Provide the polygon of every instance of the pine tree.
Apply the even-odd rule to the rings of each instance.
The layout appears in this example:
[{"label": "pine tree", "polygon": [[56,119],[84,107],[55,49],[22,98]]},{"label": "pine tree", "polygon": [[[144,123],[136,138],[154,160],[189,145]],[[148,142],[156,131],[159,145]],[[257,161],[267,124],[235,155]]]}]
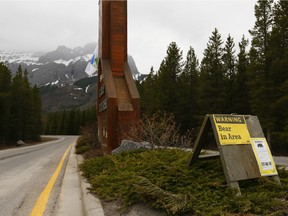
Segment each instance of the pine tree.
[{"label": "pine tree", "polygon": [[200,76],[199,96],[198,98],[201,114],[216,113],[226,113],[225,107],[226,109],[225,99],[224,95],[223,90],[225,86],[224,73],[224,68],[222,60],[223,52],[222,44],[223,44],[220,33],[219,33],[217,28],[212,33],[212,35],[209,39],[207,47],[204,51],[204,56],[201,63]]},{"label": "pine tree", "polygon": [[283,0],[279,0],[275,5],[274,10],[274,22],[269,43],[269,49],[268,58],[271,62],[271,78],[274,90],[272,107],[273,119],[275,121],[271,141],[274,148],[278,151],[283,153],[288,151],[288,109],[287,111],[288,103],[288,98],[287,94],[288,90],[288,70],[287,72],[288,64],[288,2]]},{"label": "pine tree", "polygon": [[275,5],[274,14],[274,24],[272,29],[271,36],[269,43],[269,58],[272,62],[272,69],[271,69],[273,81],[274,81],[276,85],[282,84],[284,80],[288,79],[287,64],[287,57],[288,53],[287,52],[288,42],[287,37],[288,39],[288,2],[283,0],[279,0]]},{"label": "pine tree", "polygon": [[155,113],[159,108],[159,101],[157,95],[158,95],[157,88],[157,83],[156,85],[157,80],[157,76],[154,71],[153,67],[152,66],[150,72],[146,78],[140,85],[142,90],[139,91],[141,100],[142,112],[143,112],[149,115]]},{"label": "pine tree", "polygon": [[222,59],[223,63],[224,72],[225,84],[226,84],[222,91],[223,91],[225,96],[226,112],[229,113],[235,113],[235,98],[236,88],[235,90],[236,74],[235,70],[236,68],[235,45],[234,40],[229,34],[224,47]]},{"label": "pine tree", "polygon": [[249,91],[247,83],[248,81],[247,72],[247,68],[249,63],[248,52],[247,54],[248,39],[245,39],[244,34],[241,41],[239,44],[239,50],[238,57],[236,65],[236,72],[235,87],[234,112],[241,114],[250,114],[249,97]]},{"label": "pine tree", "polygon": [[250,64],[248,68],[249,76],[249,83],[251,106],[252,112],[259,117],[262,124],[264,128],[269,140],[269,136],[271,131],[275,125],[272,119],[273,114],[271,106],[272,106],[274,94],[273,90],[273,86],[271,82],[271,78],[270,61],[268,57],[268,45],[270,38],[273,21],[273,12],[272,8],[273,4],[273,0],[258,0],[255,6],[255,14],[256,20],[255,25],[253,29],[249,31],[252,36],[252,42],[250,52]]},{"label": "pine tree", "polygon": [[30,122],[33,127],[31,129],[31,136],[30,138],[35,141],[39,141],[40,140],[40,136],[42,132],[42,101],[39,92],[39,90],[36,85],[31,89],[31,107],[30,107],[32,115],[31,116]]},{"label": "pine tree", "polygon": [[180,82],[179,86],[180,100],[178,104],[178,110],[179,122],[181,122],[181,126],[182,130],[191,129],[196,127],[198,123],[197,117],[199,112],[198,111],[197,101],[199,74],[199,62],[196,56],[194,49],[190,47],[187,54],[186,59],[184,66],[183,72],[180,76],[179,82]]},{"label": "pine tree", "polygon": [[23,88],[23,73],[21,65],[20,64],[14,77],[13,76],[12,83],[12,101],[11,112],[12,116],[11,121],[10,135],[10,139],[14,141],[21,140],[23,139],[23,119],[25,114],[23,111],[23,106],[25,98],[24,99]]},{"label": "pine tree", "polygon": [[273,0],[258,0],[256,5],[255,6],[254,11],[256,19],[256,21],[253,29],[248,31],[252,37],[252,46],[256,51],[257,57],[259,61],[263,64],[267,64],[267,60],[268,44],[270,37],[273,21]]},{"label": "pine tree", "polygon": [[42,108],[41,99],[37,87],[31,88],[28,79],[28,73],[26,69],[23,71],[20,64],[14,77],[13,76],[11,87],[11,107],[10,112],[11,114],[9,120],[10,123],[8,127],[9,129],[9,136],[8,140],[13,141],[21,140],[25,141],[34,140],[38,140],[40,139],[42,120]]},{"label": "pine tree", "polygon": [[22,114],[23,112],[22,121],[22,130],[23,135],[22,139],[25,140],[32,140],[34,131],[34,127],[35,127],[34,123],[35,113],[33,109],[34,104],[33,103],[33,97],[32,93],[33,93],[28,80],[28,72],[25,68],[22,80],[22,91],[21,93],[23,98],[22,105]]},{"label": "pine tree", "polygon": [[223,50],[223,54],[222,58],[224,66],[224,74],[227,78],[231,78],[231,77],[235,76],[235,64],[236,60],[235,55],[235,45],[234,40],[231,36],[230,34],[229,34],[226,41],[225,46]]},{"label": "pine tree", "polygon": [[[179,85],[178,87],[179,76],[182,70],[182,52],[175,42],[171,42],[167,50],[167,55],[161,64],[158,72],[157,81],[157,93],[159,94],[157,97],[159,101],[159,110],[168,112],[169,113],[176,113],[178,101],[179,101]],[[177,115],[176,117],[177,121]]]},{"label": "pine tree", "polygon": [[0,144],[5,144],[6,142],[9,138],[9,132],[11,108],[11,71],[2,63],[0,63],[0,123],[1,121],[0,128]]}]

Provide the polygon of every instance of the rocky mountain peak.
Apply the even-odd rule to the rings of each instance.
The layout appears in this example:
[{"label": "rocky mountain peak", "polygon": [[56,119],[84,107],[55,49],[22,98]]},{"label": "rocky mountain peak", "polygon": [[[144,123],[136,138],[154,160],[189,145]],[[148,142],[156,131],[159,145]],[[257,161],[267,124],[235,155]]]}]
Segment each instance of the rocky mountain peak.
[{"label": "rocky mountain peak", "polygon": [[61,45],[57,47],[56,51],[59,52],[66,53],[67,52],[71,52],[71,49],[65,46],[65,45]]}]

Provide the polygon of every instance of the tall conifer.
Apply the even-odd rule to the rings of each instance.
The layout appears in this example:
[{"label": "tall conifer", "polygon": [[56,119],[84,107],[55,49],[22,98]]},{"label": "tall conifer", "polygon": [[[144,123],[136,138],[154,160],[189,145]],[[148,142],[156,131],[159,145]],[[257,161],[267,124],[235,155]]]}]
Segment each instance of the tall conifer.
[{"label": "tall conifer", "polygon": [[248,85],[247,84],[248,80],[247,73],[247,68],[249,63],[249,59],[247,51],[248,41],[243,34],[243,36],[240,43],[239,44],[239,50],[238,57],[236,65],[236,74],[235,87],[234,112],[241,114],[250,114],[249,93]]},{"label": "tall conifer", "polygon": [[223,90],[225,86],[224,74],[225,72],[222,59],[223,55],[223,50],[222,46],[223,42],[220,33],[216,27],[208,41],[207,47],[204,51],[204,55],[201,64],[200,76],[199,97],[199,102],[200,110],[202,114],[213,113],[225,113],[225,107],[226,107],[224,94]]},{"label": "tall conifer", "polygon": [[179,100],[179,88],[178,84],[179,76],[182,70],[182,52],[175,42],[171,42],[167,50],[167,55],[162,62],[158,72],[157,89],[159,104],[159,109],[166,112],[175,113],[177,109],[177,104]]},{"label": "tall conifer", "polygon": [[259,117],[262,124],[269,139],[270,131],[273,130],[274,124],[272,120],[273,112],[272,114],[273,92],[273,87],[271,77],[270,62],[268,56],[269,47],[268,46],[270,38],[273,21],[273,0],[258,0],[255,6],[255,13],[256,21],[253,29],[249,31],[252,37],[252,42],[250,52],[250,64],[248,69],[249,75],[249,83],[250,93],[251,107],[253,114],[255,114]]},{"label": "tall conifer", "polygon": [[236,70],[235,72],[236,67],[235,46],[234,40],[231,36],[230,34],[229,34],[226,41],[225,46],[223,50],[223,55],[222,57],[224,72],[225,87],[222,89],[225,99],[226,109],[225,107],[226,113],[235,113],[235,95],[236,91],[235,87],[236,75]]},{"label": "tall conifer", "polygon": [[274,9],[274,22],[269,43],[269,50],[268,57],[271,62],[271,78],[274,90],[273,98],[274,100],[272,104],[273,121],[275,121],[272,136],[272,143],[274,148],[281,152],[288,152],[288,109],[287,111],[288,103],[288,69],[287,71],[288,65],[288,1],[280,0],[276,2]]},{"label": "tall conifer", "polygon": [[191,46],[187,53],[186,60],[184,66],[183,72],[180,76],[179,83],[180,89],[179,87],[180,99],[178,105],[178,109],[179,121],[181,124],[183,130],[188,129],[195,128],[198,122],[197,117],[199,113],[198,110],[197,99],[199,76],[199,62],[195,53],[195,51]]},{"label": "tall conifer", "polygon": [[7,66],[0,62],[0,123],[1,121],[0,128],[0,144],[5,144],[9,137],[9,132],[11,113],[11,73]]}]

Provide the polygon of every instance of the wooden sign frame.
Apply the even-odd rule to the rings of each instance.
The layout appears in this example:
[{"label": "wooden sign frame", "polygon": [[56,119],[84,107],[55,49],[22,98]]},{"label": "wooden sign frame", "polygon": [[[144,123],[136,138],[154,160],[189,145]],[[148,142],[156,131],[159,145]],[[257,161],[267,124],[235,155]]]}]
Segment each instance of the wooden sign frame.
[{"label": "wooden sign frame", "polygon": [[[267,152],[267,157],[270,156],[271,163],[269,163],[269,166],[273,167],[273,171],[266,173],[262,171],[260,157],[253,146],[253,140],[258,140],[262,142],[261,145],[266,140],[257,116],[245,115],[210,114],[207,114],[205,117],[196,140],[192,155],[189,161],[189,166],[196,162],[199,156],[201,151],[205,146],[208,134],[211,129],[212,128],[219,153],[222,165],[226,180],[229,186],[237,190],[239,196],[241,193],[238,182],[238,181],[243,180],[258,178],[262,176],[272,176],[273,179],[280,184],[280,182],[270,150],[268,145],[264,147]],[[250,140],[246,139],[247,131]],[[228,137],[228,141],[224,139]],[[218,131],[223,131],[223,134]],[[222,123],[225,126],[221,126]]]}]

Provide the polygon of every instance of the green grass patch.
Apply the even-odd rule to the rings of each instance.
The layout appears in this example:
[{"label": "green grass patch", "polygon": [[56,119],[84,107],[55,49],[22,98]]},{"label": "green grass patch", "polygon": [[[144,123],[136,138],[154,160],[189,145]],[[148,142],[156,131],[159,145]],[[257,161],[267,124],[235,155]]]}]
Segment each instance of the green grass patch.
[{"label": "green grass patch", "polygon": [[282,185],[280,186],[276,184],[268,178],[264,178],[239,182],[241,187],[242,197],[235,197],[236,192],[231,190],[227,185],[220,160],[216,159],[203,161],[199,160],[192,167],[188,167],[187,164],[191,153],[180,150],[172,149],[157,149],[159,150],[147,151],[140,150],[133,152],[124,152],[118,155],[107,155],[103,157],[95,158],[84,161],[80,166],[84,176],[87,178],[91,185],[90,191],[102,199],[108,201],[120,200],[124,207],[143,201],[148,203],[152,206],[164,210],[170,215],[182,215],[186,213],[191,213],[194,215],[229,215],[238,214],[242,215],[246,214],[265,215],[271,214],[276,215],[288,215],[288,187],[287,172],[283,170],[278,170]]}]

